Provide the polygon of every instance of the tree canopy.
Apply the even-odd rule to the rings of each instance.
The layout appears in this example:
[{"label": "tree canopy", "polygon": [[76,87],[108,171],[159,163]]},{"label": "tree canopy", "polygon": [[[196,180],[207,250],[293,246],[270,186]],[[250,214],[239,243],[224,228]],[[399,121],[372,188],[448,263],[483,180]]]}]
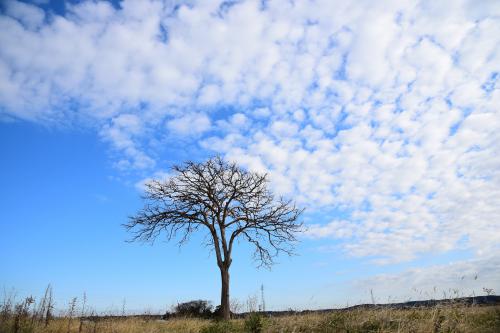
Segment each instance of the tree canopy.
[{"label": "tree canopy", "polygon": [[202,163],[190,162],[172,167],[171,176],[164,180],[152,180],[146,184],[144,199],[146,205],[124,226],[134,234],[134,240],[152,242],[163,234],[169,240],[176,240],[181,245],[187,241],[192,233],[202,230],[206,231],[205,243],[215,251],[218,266],[221,270],[222,286],[221,304],[224,317],[229,317],[229,268],[232,262],[231,255],[235,240],[244,239],[254,246],[254,258],[260,266],[272,266],[274,259],[281,251],[289,255],[293,253],[294,245],[297,241],[296,235],[301,229],[299,218],[303,210],[296,207],[294,201],[275,197],[268,187],[269,183],[267,174],[262,174],[246,170],[234,163],[230,163],[217,156]]}]

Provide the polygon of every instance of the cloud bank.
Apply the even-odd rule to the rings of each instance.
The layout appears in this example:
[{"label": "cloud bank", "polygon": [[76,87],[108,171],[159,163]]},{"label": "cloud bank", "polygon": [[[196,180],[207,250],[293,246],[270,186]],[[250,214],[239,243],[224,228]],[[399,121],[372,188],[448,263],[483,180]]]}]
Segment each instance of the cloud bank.
[{"label": "cloud bank", "polygon": [[[454,262],[444,265],[438,265],[422,268],[414,268],[395,274],[389,274],[377,275],[369,278],[354,281],[353,290],[364,290],[369,295],[365,295],[365,301],[370,302],[371,296],[367,287],[372,290],[375,303],[387,303],[399,301],[456,298],[483,295],[490,293],[498,294],[500,283],[498,279],[500,272],[500,256],[486,256],[479,259],[472,259],[459,262]],[[399,294],[399,298],[395,300],[394,296]],[[441,289],[444,285],[447,289]]]},{"label": "cloud bank", "polygon": [[166,139],[170,144],[192,142],[191,149],[208,149],[255,170],[270,172],[276,192],[297,197],[299,202],[311,208],[344,212],[342,218],[335,218],[329,223],[312,223],[308,236],[315,238],[329,237],[341,240],[344,251],[355,256],[370,257],[381,263],[411,260],[422,254],[468,248],[479,256],[500,250],[500,96],[499,87],[500,57],[500,4],[496,1],[320,1],[208,1],[192,2],[124,0],[119,9],[106,2],[85,2],[67,7],[64,17],[24,3],[8,0],[3,6],[0,22],[0,119],[19,119],[50,124],[85,124],[93,127],[118,153],[117,167],[156,171],[155,142]]}]

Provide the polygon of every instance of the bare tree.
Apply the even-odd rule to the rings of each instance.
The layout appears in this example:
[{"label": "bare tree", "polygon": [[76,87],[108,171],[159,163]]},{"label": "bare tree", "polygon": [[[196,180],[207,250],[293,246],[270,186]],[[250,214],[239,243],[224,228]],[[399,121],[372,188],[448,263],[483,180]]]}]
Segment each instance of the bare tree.
[{"label": "bare tree", "polygon": [[180,246],[186,242],[192,233],[201,230],[206,231],[205,244],[215,251],[217,264],[221,274],[221,314],[224,319],[230,319],[229,286],[229,271],[232,261],[232,251],[235,240],[244,239],[255,246],[254,258],[260,266],[270,266],[274,263],[273,258],[281,252],[292,255],[296,240],[295,234],[301,229],[301,224],[298,220],[303,210],[297,208],[292,201],[275,197],[268,188],[268,175],[248,171],[243,169],[234,163],[228,163],[218,156],[201,163],[189,162],[173,167],[171,177],[164,181],[154,180],[147,183],[144,198],[146,206],[131,218],[125,227],[134,233],[133,240],[148,242],[152,242],[163,233],[168,240],[178,240]]}]

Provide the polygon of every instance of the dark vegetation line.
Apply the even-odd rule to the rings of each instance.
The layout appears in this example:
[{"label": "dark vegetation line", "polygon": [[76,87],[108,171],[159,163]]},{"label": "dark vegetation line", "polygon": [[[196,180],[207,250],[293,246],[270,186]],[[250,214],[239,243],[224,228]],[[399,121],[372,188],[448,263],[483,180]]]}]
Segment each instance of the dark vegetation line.
[{"label": "dark vegetation line", "polygon": [[[486,296],[462,297],[459,298],[431,300],[411,301],[396,303],[372,304],[362,304],[341,308],[336,308],[312,310],[308,310],[258,311],[259,314],[266,317],[274,317],[295,315],[308,314],[321,314],[357,310],[398,309],[433,308],[439,306],[448,306],[452,305],[469,306],[495,306],[500,305],[500,296],[494,295]],[[81,319],[92,321],[102,319],[110,319],[133,318],[149,320],[165,320],[182,317],[197,317],[209,319],[218,317],[218,311],[217,307],[213,312],[207,309],[193,309],[189,310],[183,310],[171,313],[161,314],[108,315],[94,315],[81,317]],[[240,313],[232,313],[231,317],[235,319],[244,318],[254,312],[242,312]],[[188,304],[192,302],[180,303],[180,305]],[[191,301],[195,303],[200,301]]]},{"label": "dark vegetation line", "polygon": [[[266,311],[260,313],[270,316],[282,316],[298,314],[321,313],[335,312],[348,311],[358,309],[402,309],[425,308],[432,308],[438,306],[458,305],[469,306],[475,305],[480,306],[489,306],[500,305],[500,296],[494,295],[490,295],[486,296],[463,297],[448,299],[431,300],[411,301],[396,303],[372,304],[363,304],[351,306],[343,308],[310,310],[295,311],[291,310],[283,311]],[[241,315],[246,315],[246,313],[242,313]]]}]

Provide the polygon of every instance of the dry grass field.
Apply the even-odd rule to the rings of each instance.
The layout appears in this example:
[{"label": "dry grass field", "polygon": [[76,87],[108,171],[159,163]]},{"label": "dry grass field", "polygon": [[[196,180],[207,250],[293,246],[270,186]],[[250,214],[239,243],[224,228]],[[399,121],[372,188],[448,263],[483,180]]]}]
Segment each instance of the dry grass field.
[{"label": "dry grass field", "polygon": [[400,309],[381,308],[377,309],[363,309],[341,310],[324,313],[313,313],[271,317],[266,318],[257,314],[250,315],[245,318],[232,320],[228,322],[218,322],[205,319],[187,318],[177,318],[164,321],[162,320],[132,317],[128,318],[98,318],[94,320],[82,319],[78,317],[53,318],[47,322],[44,318],[25,312],[18,306],[18,312],[7,313],[4,308],[0,318],[0,333],[136,333],[179,333],[183,332],[202,333],[233,332],[368,332],[488,332],[495,333],[500,332],[500,306],[466,306],[458,304],[428,308]]}]

